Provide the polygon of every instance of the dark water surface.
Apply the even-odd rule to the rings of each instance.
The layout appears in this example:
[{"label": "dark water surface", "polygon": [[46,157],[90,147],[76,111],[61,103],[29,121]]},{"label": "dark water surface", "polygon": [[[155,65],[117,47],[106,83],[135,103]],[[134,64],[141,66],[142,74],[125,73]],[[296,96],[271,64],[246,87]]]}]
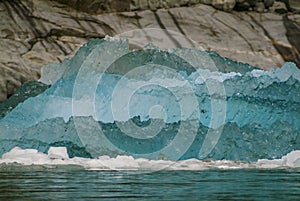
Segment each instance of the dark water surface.
[{"label": "dark water surface", "polygon": [[229,170],[219,170],[215,169],[200,171],[162,171],[147,173],[128,171],[97,171],[85,170],[74,167],[42,168],[26,167],[19,167],[17,168],[8,166],[0,169],[0,199],[3,200],[300,200],[300,169],[278,169],[274,170],[251,169]]}]

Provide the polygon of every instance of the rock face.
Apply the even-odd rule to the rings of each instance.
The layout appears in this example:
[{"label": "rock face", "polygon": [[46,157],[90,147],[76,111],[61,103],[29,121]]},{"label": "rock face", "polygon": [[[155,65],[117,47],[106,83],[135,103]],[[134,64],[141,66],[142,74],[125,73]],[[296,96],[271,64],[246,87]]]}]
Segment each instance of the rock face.
[{"label": "rock face", "polygon": [[[79,0],[67,1],[20,0],[10,1],[0,1],[0,18],[1,22],[0,31],[0,102],[8,98],[21,84],[31,80],[39,80],[41,67],[54,61],[61,62],[66,58],[72,56],[82,44],[86,43],[91,38],[101,38],[107,35],[113,36],[136,29],[147,28],[154,28],[171,30],[185,36],[204,49],[215,51],[223,56],[236,60],[249,63],[262,68],[267,69],[273,66],[280,66],[286,61],[296,61],[299,67],[299,30],[300,14],[295,14],[284,16],[274,13],[240,12],[233,11],[229,12],[224,12],[198,2],[212,4],[213,1],[205,0],[196,0],[190,1],[182,0],[148,1],[140,0],[130,1],[126,0],[120,1],[89,0],[88,2]],[[180,40],[172,38],[167,30],[163,33],[170,39],[173,46],[184,46]],[[248,5],[252,6],[250,0]],[[295,7],[295,3],[291,4]]]},{"label": "rock face", "polygon": [[228,11],[232,10],[235,6],[236,2],[236,0],[212,0],[212,5],[216,8],[221,10]]},{"label": "rock face", "polygon": [[289,0],[289,3],[290,9],[300,11],[300,1],[298,0]]}]

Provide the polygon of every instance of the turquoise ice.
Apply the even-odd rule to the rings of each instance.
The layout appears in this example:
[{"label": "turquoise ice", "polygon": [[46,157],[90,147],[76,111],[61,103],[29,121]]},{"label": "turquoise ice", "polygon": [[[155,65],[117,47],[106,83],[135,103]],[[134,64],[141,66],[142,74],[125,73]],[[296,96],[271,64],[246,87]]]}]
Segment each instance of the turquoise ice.
[{"label": "turquoise ice", "polygon": [[252,161],[263,158],[273,159],[280,158],[293,150],[300,150],[300,71],[294,63],[286,63],[281,68],[265,71],[250,65],[233,61],[211,52],[206,52],[193,49],[178,49],[160,50],[152,45],[145,46],[143,50],[130,50],[126,40],[108,37],[104,39],[94,39],[79,49],[74,58],[66,59],[62,64],[54,63],[44,67],[41,81],[52,86],[38,96],[26,100],[0,120],[0,156],[16,146],[23,148],[34,148],[45,153],[52,146],[66,146],[70,156],[97,157],[103,155],[129,155],[152,159],[167,159],[208,158]]}]

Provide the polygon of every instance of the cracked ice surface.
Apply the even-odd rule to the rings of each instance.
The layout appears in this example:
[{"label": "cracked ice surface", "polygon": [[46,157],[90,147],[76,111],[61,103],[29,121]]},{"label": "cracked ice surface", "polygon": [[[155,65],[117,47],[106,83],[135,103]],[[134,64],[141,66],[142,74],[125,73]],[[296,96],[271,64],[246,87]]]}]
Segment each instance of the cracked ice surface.
[{"label": "cracked ice surface", "polygon": [[[20,104],[0,121],[1,155],[16,146],[24,148],[35,148],[45,153],[50,146],[66,146],[70,156],[96,157],[100,155],[109,155],[128,154],[136,157],[178,159],[209,157],[219,159],[250,160],[279,158],[292,151],[300,148],[300,70],[292,63],[287,63],[281,68],[264,71],[252,66],[223,58],[216,54],[192,49],[172,49],[164,51],[150,45],[141,50],[129,50],[127,41],[115,38],[95,39],[82,47],[73,58],[65,60],[62,64],[51,64],[45,68],[41,80],[52,86],[43,93]],[[201,155],[201,148],[206,149],[205,156]],[[179,138],[177,133],[183,133]]]}]

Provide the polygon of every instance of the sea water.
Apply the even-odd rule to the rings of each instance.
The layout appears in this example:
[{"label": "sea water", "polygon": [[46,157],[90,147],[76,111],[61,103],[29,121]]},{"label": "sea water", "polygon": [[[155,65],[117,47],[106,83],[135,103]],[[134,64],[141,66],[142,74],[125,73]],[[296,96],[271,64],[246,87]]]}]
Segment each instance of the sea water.
[{"label": "sea water", "polygon": [[300,200],[300,174],[299,151],[292,152],[280,159],[275,160],[261,159],[255,162],[245,162],[241,161],[208,159],[204,160],[192,159],[176,161],[162,160],[136,159],[131,156],[118,156],[114,158],[107,156],[102,156],[96,159],[90,159],[77,157],[69,158],[65,147],[51,147],[47,155],[32,149],[22,149],[17,147],[5,154],[0,160],[0,200],[128,200],[273,200]]},{"label": "sea water", "polygon": [[2,165],[0,169],[0,199],[3,200],[108,200],[271,200],[300,200],[300,169],[242,169],[228,170],[214,168],[206,170],[197,171],[183,170],[164,170],[145,173],[136,171],[115,171],[86,170],[73,166],[58,166],[50,168],[39,166],[34,166]]}]

